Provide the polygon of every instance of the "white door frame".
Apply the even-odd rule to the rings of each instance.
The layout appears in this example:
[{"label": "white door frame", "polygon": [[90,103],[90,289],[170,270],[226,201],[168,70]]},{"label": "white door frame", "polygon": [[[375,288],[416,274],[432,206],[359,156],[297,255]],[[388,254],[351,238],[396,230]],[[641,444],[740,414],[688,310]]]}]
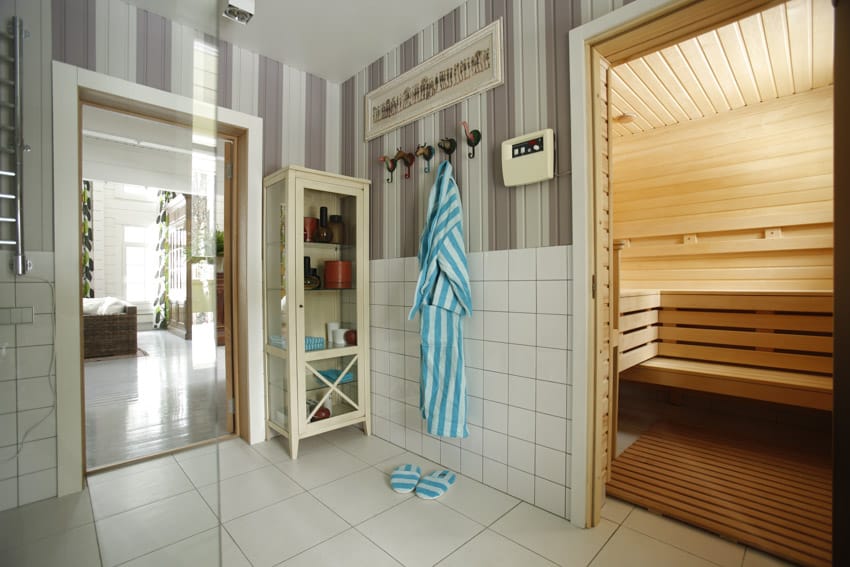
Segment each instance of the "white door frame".
[{"label": "white door frame", "polygon": [[573,281],[572,328],[573,347],[570,372],[572,377],[572,453],[570,519],[572,524],[579,527],[591,527],[590,511],[592,490],[593,444],[592,440],[595,408],[592,383],[595,377],[593,336],[595,336],[594,301],[591,295],[591,279],[595,254],[594,246],[593,177],[593,149],[590,118],[592,114],[591,86],[590,81],[591,46],[596,39],[667,10],[673,5],[682,4],[682,0],[638,0],[570,31],[569,38],[571,167],[572,171]]},{"label": "white door frame", "polygon": [[[172,114],[190,118],[203,112],[208,120],[247,132],[247,147],[239,147],[245,152],[247,167],[246,183],[240,186],[240,191],[247,191],[247,223],[244,255],[246,275],[261,274],[262,156],[262,118],[224,108],[201,105],[190,98],[141,85],[59,62],[53,62],[53,117],[55,304],[56,408],[58,497],[82,490],[84,478],[83,431],[83,361],[81,356],[80,199],[81,160],[80,145],[80,102],[93,96],[103,96],[126,100],[161,109]],[[241,432],[251,444],[265,439],[262,307],[262,283],[259,277],[247,277],[245,285],[233,297],[239,303],[240,325],[247,323],[244,341],[240,345],[241,356],[245,358],[247,374],[241,381],[248,384],[248,391],[239,394],[248,398],[249,429]]]}]

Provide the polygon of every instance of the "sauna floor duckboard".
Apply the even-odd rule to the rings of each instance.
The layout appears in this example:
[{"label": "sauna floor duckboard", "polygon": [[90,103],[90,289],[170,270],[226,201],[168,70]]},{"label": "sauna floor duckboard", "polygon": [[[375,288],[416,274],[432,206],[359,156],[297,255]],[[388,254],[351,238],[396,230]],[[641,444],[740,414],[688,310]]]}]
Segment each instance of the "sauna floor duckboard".
[{"label": "sauna floor duckboard", "polygon": [[606,494],[612,496],[800,564],[818,566],[831,564],[832,514],[832,472],[829,457],[800,448],[799,443],[786,446],[780,435],[768,440],[665,423],[656,423],[613,461]]}]

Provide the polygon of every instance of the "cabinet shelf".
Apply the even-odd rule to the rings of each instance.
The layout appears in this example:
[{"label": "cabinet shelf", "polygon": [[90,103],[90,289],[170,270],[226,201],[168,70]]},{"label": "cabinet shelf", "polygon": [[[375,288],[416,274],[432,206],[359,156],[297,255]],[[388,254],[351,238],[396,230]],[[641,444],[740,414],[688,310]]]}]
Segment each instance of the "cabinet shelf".
[{"label": "cabinet shelf", "polygon": [[[263,220],[264,252],[263,265],[265,354],[266,416],[268,431],[280,433],[287,437],[291,456],[297,458],[299,439],[357,423],[363,423],[367,435],[370,431],[369,304],[368,213],[369,181],[325,173],[291,165],[264,178]],[[351,263],[353,288],[304,290],[304,270],[302,266],[305,257],[311,257],[311,266],[317,268],[324,284],[324,266],[326,262],[343,260]],[[304,217],[320,217],[323,208],[343,218],[345,244],[333,243],[303,242]],[[327,337],[329,322],[338,322],[340,328],[358,331],[358,344],[307,351],[309,337]],[[308,401],[320,399],[327,391],[331,397],[332,414],[331,418],[309,422]],[[354,378],[347,382],[329,385],[316,378],[313,371],[323,373],[330,370],[351,373]],[[283,295],[289,295],[288,301],[280,301]]]}]

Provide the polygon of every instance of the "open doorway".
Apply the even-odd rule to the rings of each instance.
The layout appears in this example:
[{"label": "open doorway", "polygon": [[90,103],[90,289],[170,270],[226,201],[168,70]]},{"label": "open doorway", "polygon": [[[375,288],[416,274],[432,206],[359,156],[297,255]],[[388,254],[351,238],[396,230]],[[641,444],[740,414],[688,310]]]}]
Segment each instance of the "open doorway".
[{"label": "open doorway", "polygon": [[590,48],[592,183],[595,187],[593,261],[596,281],[593,404],[592,513],[597,514],[606,492],[799,563],[828,565],[831,555],[833,358],[833,185],[832,6],[827,0],[794,0],[790,2],[695,2],[609,34]]},{"label": "open doorway", "polygon": [[83,182],[81,195],[83,258],[83,347],[85,398],[86,470],[95,470],[207,442],[234,431],[232,323],[231,299],[232,257],[230,244],[234,196],[232,159],[236,140],[228,137],[206,139],[181,126],[86,104],[82,111]]}]

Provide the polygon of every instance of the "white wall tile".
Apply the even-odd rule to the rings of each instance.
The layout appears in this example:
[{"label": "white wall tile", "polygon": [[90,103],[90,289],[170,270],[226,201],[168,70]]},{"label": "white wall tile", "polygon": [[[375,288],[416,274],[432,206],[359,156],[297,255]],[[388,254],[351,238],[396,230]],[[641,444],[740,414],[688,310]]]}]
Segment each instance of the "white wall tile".
[{"label": "white wall tile", "polygon": [[509,436],[514,437],[531,442],[535,442],[535,412],[517,407],[509,407]]},{"label": "white wall tile", "polygon": [[484,337],[485,341],[495,341],[503,343],[507,343],[509,339],[509,315],[513,315],[506,312],[484,311]]},{"label": "white wall tile", "polygon": [[485,281],[483,284],[483,307],[485,311],[508,311],[508,281]]},{"label": "white wall tile", "polygon": [[513,437],[508,437],[508,466],[533,474],[535,470],[535,446],[533,443]]},{"label": "white wall tile", "polygon": [[481,427],[473,425],[468,425],[469,436],[461,440],[461,448],[466,451],[470,451],[481,455],[483,451],[483,430]]},{"label": "white wall tile", "polygon": [[387,306],[387,315],[388,315],[386,323],[387,328],[397,330],[405,330],[405,323],[407,312],[405,307],[399,306]]},{"label": "white wall tile", "polygon": [[397,283],[388,283],[388,304],[395,306],[404,306],[406,303],[404,291],[404,286]]},{"label": "white wall tile", "polygon": [[509,344],[509,370],[510,374],[532,378],[536,376],[536,351],[535,347],[527,345]]},{"label": "white wall tile", "polygon": [[371,306],[370,313],[371,319],[370,324],[374,327],[387,328],[389,325],[388,308],[387,306],[372,304]]},{"label": "white wall tile", "polygon": [[467,381],[467,395],[482,398],[484,397],[484,373],[481,369],[468,367],[464,369]]},{"label": "white wall tile", "polygon": [[372,299],[373,303],[385,305],[390,305],[389,296],[389,290],[391,286],[387,283],[383,281],[376,281],[373,285],[374,290]]},{"label": "white wall tile", "polygon": [[536,443],[543,446],[560,451],[567,451],[567,420],[565,419],[540,413],[536,413]]},{"label": "white wall tile", "polygon": [[[387,281],[392,282],[402,282],[406,281],[405,274],[405,258],[387,259]],[[394,287],[400,287],[399,285]]]},{"label": "white wall tile", "polygon": [[18,503],[18,480],[16,476],[15,477],[0,481],[0,511],[17,507]]},{"label": "white wall tile", "polygon": [[0,447],[6,447],[10,446],[15,447],[18,440],[19,433],[17,431],[17,414],[13,412],[0,415]]},{"label": "white wall tile", "polygon": [[374,268],[372,281],[376,282],[387,282],[388,265],[387,260],[380,259],[378,260],[373,260],[370,265]]},{"label": "white wall tile", "polygon": [[420,394],[420,390],[418,382],[409,380],[405,380],[405,392],[404,403],[413,406],[418,406],[419,402]]},{"label": "white wall tile", "polygon": [[403,424],[395,423],[390,422],[390,437],[389,441],[394,444],[403,447],[405,444],[406,431]]},{"label": "white wall tile", "polygon": [[[405,415],[405,404],[401,401],[394,400],[390,399],[389,404],[390,408],[390,412],[389,417],[391,424],[395,424],[404,425]],[[403,440],[400,444],[403,445]]]},{"label": "white wall tile", "polygon": [[508,438],[506,434],[495,432],[485,428],[483,431],[483,454],[488,458],[503,463],[507,464],[508,458]]},{"label": "white wall tile", "polygon": [[421,356],[421,334],[417,332],[404,331],[403,338],[404,336],[404,345],[403,354],[407,356],[417,358]]},{"label": "white wall tile", "polygon": [[473,424],[479,426],[483,426],[483,399],[478,397],[468,396],[467,401],[467,420],[469,424]]},{"label": "white wall tile", "polygon": [[482,281],[484,278],[484,252],[471,252],[467,256],[469,276],[471,281]]},{"label": "white wall tile", "polygon": [[422,456],[434,462],[440,462],[441,452],[440,442],[438,438],[432,436],[427,434],[423,434],[422,442],[423,448]]},{"label": "white wall tile", "polygon": [[537,309],[537,289],[535,282],[521,281],[511,281],[508,285],[508,293],[509,297],[508,306],[511,312],[535,313]]},{"label": "white wall tile", "polygon": [[568,509],[566,507],[566,489],[562,486],[539,477],[535,478],[535,497],[534,504],[539,507],[552,513],[563,517]]},{"label": "white wall tile", "polygon": [[567,418],[568,397],[567,386],[550,382],[540,381],[537,384],[537,396],[536,411],[563,418]]},{"label": "white wall tile", "polygon": [[408,380],[419,381],[421,369],[421,360],[417,357],[405,356],[405,378]]},{"label": "white wall tile", "polygon": [[483,460],[483,482],[487,485],[507,493],[508,485],[508,468],[506,464],[485,457]]},{"label": "white wall tile", "polygon": [[509,261],[509,279],[514,280],[535,280],[537,271],[536,266],[536,249],[532,248],[524,248],[522,249],[514,249],[508,251]]},{"label": "white wall tile", "polygon": [[483,346],[483,369],[504,373],[508,373],[508,350],[506,344],[498,342],[484,341]]},{"label": "white wall tile", "polygon": [[538,248],[536,257],[537,261],[537,280],[564,280],[569,279],[569,254],[566,246],[558,246],[556,247],[550,247]]},{"label": "white wall tile", "polygon": [[383,396],[377,395],[373,395],[372,408],[373,413],[377,416],[386,420],[389,420],[390,407],[389,404],[389,398]]},{"label": "white wall tile", "polygon": [[53,296],[49,285],[45,283],[16,283],[15,300],[16,306],[21,307],[33,307],[34,314],[51,314],[53,311]]},{"label": "white wall tile", "polygon": [[503,280],[508,280],[508,250],[495,251],[485,252],[483,265],[484,271],[484,281]]},{"label": "white wall tile", "polygon": [[388,378],[389,388],[389,396],[391,400],[404,401],[405,393],[405,379],[390,375]]},{"label": "white wall tile", "polygon": [[534,476],[525,471],[521,471],[512,467],[508,467],[508,486],[507,491],[510,495],[530,503],[534,504]]},{"label": "white wall tile", "polygon": [[484,311],[484,282],[480,281],[470,281],[470,289],[472,304],[472,311]]},{"label": "white wall tile", "polygon": [[405,408],[405,417],[404,424],[407,429],[413,431],[418,432],[422,432],[422,420],[419,408],[414,406],[406,405]]},{"label": "white wall tile", "polygon": [[537,317],[537,345],[543,347],[565,349],[569,348],[568,339],[568,317],[564,315],[559,315],[539,314]]},{"label": "white wall tile", "polygon": [[18,441],[22,441],[25,434],[27,434],[27,440],[32,441],[49,438],[56,435],[56,412],[51,408],[45,408],[33,410],[17,412],[18,424]]},{"label": "white wall tile", "polygon": [[[405,317],[406,325],[409,325],[409,313],[414,303],[416,290],[416,282],[405,282],[403,286],[403,298],[405,309]],[[418,323],[416,326],[418,330]]]},{"label": "white wall tile", "polygon": [[503,373],[488,371],[484,371],[483,375],[484,395],[484,400],[499,402],[503,404],[508,404],[508,375]]},{"label": "white wall tile", "polygon": [[566,384],[568,381],[569,368],[568,363],[568,352],[564,349],[555,349],[538,347],[536,353],[537,364],[536,367],[536,375],[538,379]]},{"label": "white wall tile", "polygon": [[553,280],[549,281],[536,281],[537,303],[537,312],[539,313],[567,315],[569,311],[568,284],[567,280]]},{"label": "white wall tile", "polygon": [[372,393],[383,396],[388,396],[389,392],[389,388],[388,384],[389,380],[388,376],[382,373],[372,370]]},{"label": "white wall tile", "polygon": [[508,402],[510,406],[522,408],[529,410],[534,410],[536,406],[536,380],[519,376],[509,375],[509,385]]},{"label": "white wall tile", "polygon": [[405,431],[405,442],[404,447],[410,452],[416,454],[422,454],[422,439],[423,437],[422,432],[406,428]]},{"label": "white wall tile", "polygon": [[16,411],[17,406],[16,385],[16,381],[12,380],[0,382],[0,414],[3,414]]},{"label": "white wall tile", "polygon": [[[387,332],[387,350],[391,352],[400,353],[404,353],[405,351],[404,347],[405,343],[405,331],[389,330]],[[549,316],[553,318],[557,316]]]},{"label": "white wall tile", "polygon": [[403,355],[395,353],[389,353],[389,375],[403,379],[405,375],[405,358]]},{"label": "white wall tile", "polygon": [[484,315],[482,311],[474,310],[469,317],[464,318],[464,337],[471,339],[484,339]]},{"label": "white wall tile", "polygon": [[476,368],[484,368],[484,341],[473,339],[464,339],[464,360],[466,366]]},{"label": "white wall tile", "polygon": [[54,405],[54,396],[48,377],[41,377],[22,380],[17,380],[18,411],[40,408],[49,407]]},{"label": "white wall tile", "polygon": [[445,442],[441,442],[441,447],[440,464],[453,471],[460,472],[461,470],[461,448]]},{"label": "white wall tile", "polygon": [[30,474],[20,476],[18,480],[19,492],[19,506],[57,496],[57,473],[55,468],[49,469]]},{"label": "white wall tile", "polygon": [[53,315],[34,315],[33,324],[21,324],[16,326],[16,346],[27,346],[50,345],[53,341]]},{"label": "white wall tile", "polygon": [[509,341],[513,344],[518,344],[532,346],[536,343],[538,330],[537,315],[532,313],[509,313]]},{"label": "white wall tile", "polygon": [[483,480],[483,457],[479,454],[473,453],[462,449],[461,456],[461,472],[466,476],[480,482]]},{"label": "white wall tile", "polygon": [[55,468],[57,464],[56,445],[56,437],[23,443],[23,447],[19,456],[18,464],[19,474],[27,474],[51,468]]},{"label": "white wall tile", "polygon": [[404,278],[406,282],[417,282],[419,274],[418,262],[418,258],[414,256],[415,257],[410,257],[404,258]]},{"label": "white wall tile", "polygon": [[562,485],[566,485],[566,454],[540,445],[536,446],[535,474],[548,480]]},{"label": "white wall tile", "polygon": [[507,411],[508,405],[500,403],[484,400],[484,412],[483,427],[490,430],[502,433],[507,433],[508,429]]}]

